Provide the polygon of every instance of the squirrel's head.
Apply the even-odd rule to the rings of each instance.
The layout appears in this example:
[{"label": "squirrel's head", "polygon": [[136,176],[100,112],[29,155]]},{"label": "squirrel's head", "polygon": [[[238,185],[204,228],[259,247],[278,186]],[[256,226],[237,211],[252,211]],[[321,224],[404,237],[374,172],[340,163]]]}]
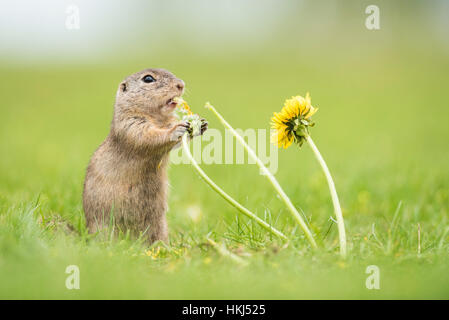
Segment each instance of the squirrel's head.
[{"label": "squirrel's head", "polygon": [[183,93],[185,85],[184,82],[176,77],[168,71],[163,69],[146,69],[129,76],[120,83],[116,97],[116,104],[122,108],[127,107],[140,110],[154,114],[169,114],[176,108],[176,103],[172,100],[176,97],[180,97]]}]

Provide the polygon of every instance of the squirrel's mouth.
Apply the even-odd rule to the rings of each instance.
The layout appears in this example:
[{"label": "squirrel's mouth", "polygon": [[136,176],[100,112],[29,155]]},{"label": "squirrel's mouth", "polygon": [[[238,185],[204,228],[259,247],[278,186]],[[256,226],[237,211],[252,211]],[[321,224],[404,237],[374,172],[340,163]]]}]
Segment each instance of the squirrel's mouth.
[{"label": "squirrel's mouth", "polygon": [[176,107],[177,106],[177,102],[175,102],[175,98],[179,96],[174,96],[176,97],[173,97],[168,100],[167,99],[166,105],[170,110],[174,110]]}]

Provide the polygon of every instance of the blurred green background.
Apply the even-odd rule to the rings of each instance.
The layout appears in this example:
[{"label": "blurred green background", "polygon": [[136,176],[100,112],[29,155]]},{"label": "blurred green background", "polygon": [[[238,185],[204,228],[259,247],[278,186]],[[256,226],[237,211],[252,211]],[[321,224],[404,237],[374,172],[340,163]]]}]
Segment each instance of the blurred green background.
[{"label": "blurred green background", "polygon": [[[0,279],[0,298],[437,298],[449,298],[448,251],[449,174],[448,170],[449,108],[449,4],[444,1],[337,1],[94,1],[54,1],[2,3],[0,34]],[[90,156],[108,133],[117,86],[125,76],[150,66],[168,69],[187,83],[184,97],[195,111],[209,120],[210,128],[224,129],[210,112],[201,107],[209,100],[235,128],[268,128],[271,114],[280,110],[286,97],[311,92],[313,106],[319,107],[312,134],[333,175],[341,199],[351,253],[345,262],[338,257],[337,228],[329,219],[333,213],[326,182],[308,146],[279,151],[278,180],[297,207],[303,210],[320,244],[320,250],[312,251],[269,184],[254,165],[203,165],[203,169],[230,194],[261,217],[267,217],[293,240],[287,245],[271,237],[236,212],[204,184],[189,165],[172,165],[169,170],[170,182],[169,218],[171,246],[154,259],[147,256],[145,246],[123,238],[113,241],[87,237],[84,227],[81,196],[84,173]],[[220,255],[205,242],[207,234],[250,263],[244,268]],[[71,263],[81,266],[81,290],[66,290],[64,268]],[[381,290],[367,290],[365,267],[374,264],[381,268]],[[380,8],[380,30],[367,30],[365,7],[374,4]],[[72,3],[79,9],[80,29],[66,29],[67,8]],[[202,217],[198,222],[191,218],[192,210]],[[418,224],[421,230],[418,255]]]}]

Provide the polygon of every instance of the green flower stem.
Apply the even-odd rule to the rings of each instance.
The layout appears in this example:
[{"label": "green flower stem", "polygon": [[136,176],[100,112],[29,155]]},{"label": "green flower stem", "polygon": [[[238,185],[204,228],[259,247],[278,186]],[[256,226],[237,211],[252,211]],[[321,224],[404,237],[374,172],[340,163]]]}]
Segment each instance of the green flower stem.
[{"label": "green flower stem", "polygon": [[230,259],[240,265],[245,266],[248,264],[247,262],[228,250],[223,243],[220,245],[216,243],[216,242],[209,238],[207,238],[208,242],[217,250],[219,254]]},{"label": "green flower stem", "polygon": [[273,175],[265,166],[255,153],[248,145],[245,141],[231,126],[216,110],[210,103],[207,103],[205,107],[212,111],[218,118],[221,122],[235,137],[237,141],[242,144],[248,153],[251,158],[256,162],[263,173],[269,180],[279,195],[282,199],[293,216],[304,232],[312,247],[316,248],[317,246],[312,234],[303,219],[294,206],[277,181]]},{"label": "green flower stem", "polygon": [[200,168],[198,164],[195,160],[190,152],[188,145],[188,132],[182,138],[183,149],[190,161],[193,166],[206,183],[214,190],[219,194],[228,202],[242,213],[248,217],[254,220],[262,227],[273,234],[280,238],[284,240],[288,240],[288,238],[282,233],[263,220],[258,217],[253,213],[244,207],[225,192],[209,178],[205,172]]},{"label": "green flower stem", "polygon": [[334,182],[327,166],[318,149],[309,135],[306,135],[306,139],[313,151],[315,156],[319,163],[326,177],[331,195],[333,203],[335,213],[338,227],[340,244],[340,253],[342,257],[346,257],[347,250],[346,249],[346,236],[343,216],[342,213],[339,201]]}]

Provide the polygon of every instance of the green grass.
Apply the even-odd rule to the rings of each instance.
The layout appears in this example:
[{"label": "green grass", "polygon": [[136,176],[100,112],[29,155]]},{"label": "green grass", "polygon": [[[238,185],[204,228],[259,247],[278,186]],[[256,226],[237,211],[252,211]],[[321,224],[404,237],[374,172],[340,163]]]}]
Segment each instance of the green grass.
[{"label": "green grass", "polygon": [[[296,52],[263,51],[255,60],[251,55],[217,56],[201,59],[187,55],[184,59],[171,55],[140,58],[133,64],[114,59],[99,66],[1,65],[0,166],[0,298],[136,298],[140,299],[195,298],[297,299],[302,298],[449,298],[448,252],[449,248],[449,172],[447,167],[449,128],[449,98],[443,86],[448,82],[449,66],[447,56],[436,49],[432,58],[410,45],[400,44],[395,47],[331,54],[322,52],[313,57]],[[285,98],[310,91],[314,105],[319,107],[312,134],[334,177],[346,222],[349,255],[345,262],[339,257],[337,227],[330,219],[333,209],[325,179],[309,148],[280,150],[277,178],[295,205],[305,212],[320,248],[312,250],[271,186],[254,165],[211,165],[202,167],[213,180],[245,206],[268,220],[292,239],[288,244],[272,237],[258,226],[239,214],[201,181],[190,165],[171,165],[169,210],[170,244],[161,248],[156,258],[146,256],[146,246],[124,236],[88,235],[84,225],[81,196],[84,173],[89,157],[108,132],[116,88],[123,77],[148,66],[163,66],[185,80],[188,89],[185,97],[195,111],[208,118],[211,128],[223,129],[211,113],[201,107],[209,100],[235,128],[268,128],[272,111],[279,111]],[[81,290],[66,290],[65,267],[74,264],[80,266]],[[367,290],[365,268],[376,264],[380,269],[380,290]],[[207,241],[207,236],[222,244],[248,264],[241,265],[219,254]],[[195,222],[189,217],[188,210],[200,210],[201,219]],[[421,228],[421,251],[418,255],[418,224]]]}]

